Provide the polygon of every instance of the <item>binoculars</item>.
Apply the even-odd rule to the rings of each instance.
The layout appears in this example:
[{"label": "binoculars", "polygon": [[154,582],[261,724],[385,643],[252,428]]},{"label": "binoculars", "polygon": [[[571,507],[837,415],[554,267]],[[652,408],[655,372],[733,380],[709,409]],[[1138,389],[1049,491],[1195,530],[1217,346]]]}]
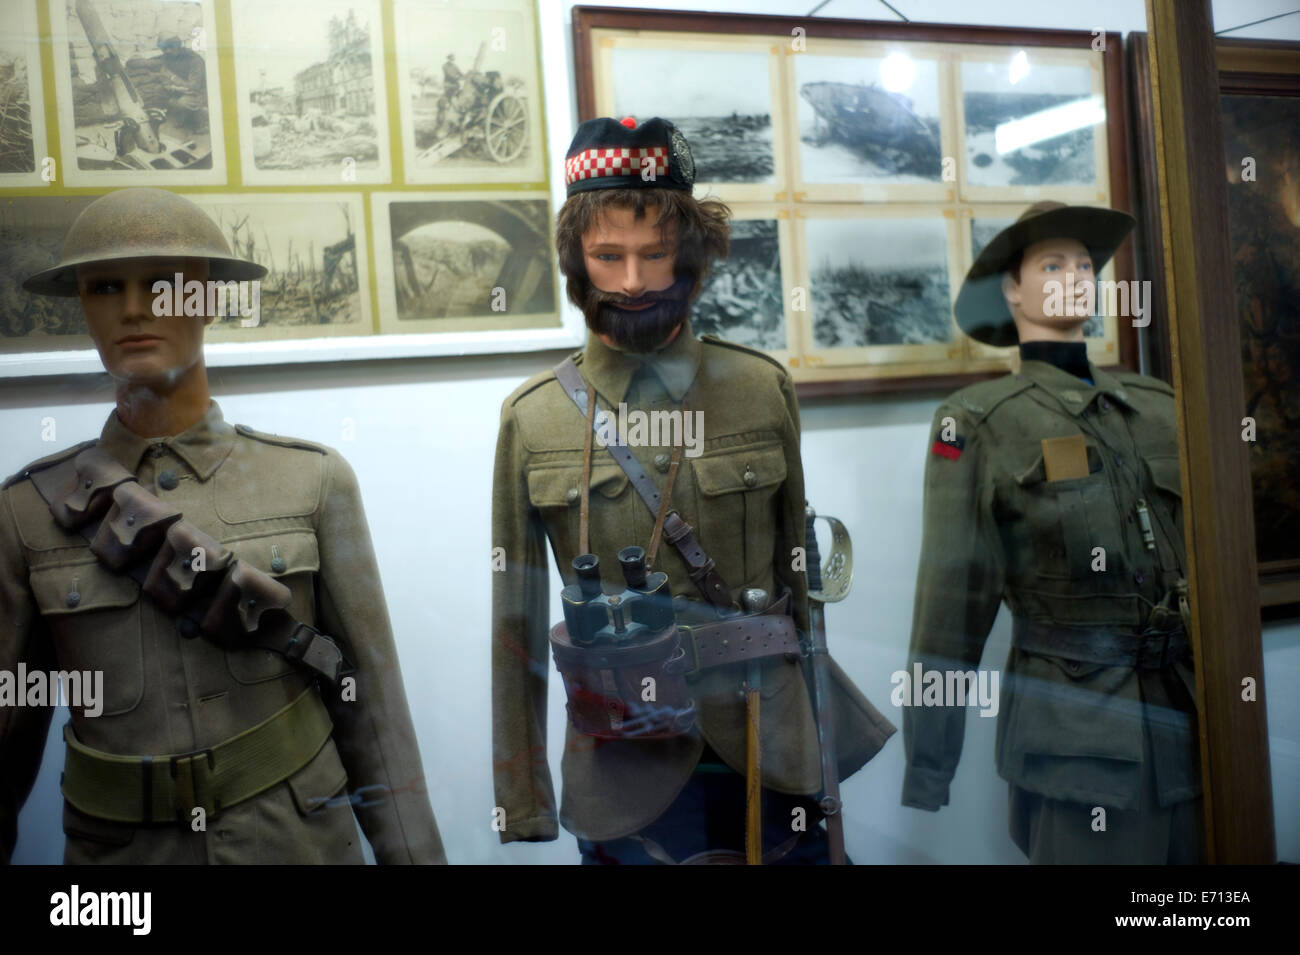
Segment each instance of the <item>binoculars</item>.
[{"label": "binoculars", "polygon": [[675,626],[675,617],[667,576],[661,572],[647,572],[644,548],[629,545],[618,552],[618,559],[627,587],[622,593],[606,595],[602,591],[598,557],[594,554],[581,554],[571,563],[578,577],[578,584],[565,586],[561,592],[564,616],[570,640],[577,647],[613,646],[619,647],[643,643]]}]

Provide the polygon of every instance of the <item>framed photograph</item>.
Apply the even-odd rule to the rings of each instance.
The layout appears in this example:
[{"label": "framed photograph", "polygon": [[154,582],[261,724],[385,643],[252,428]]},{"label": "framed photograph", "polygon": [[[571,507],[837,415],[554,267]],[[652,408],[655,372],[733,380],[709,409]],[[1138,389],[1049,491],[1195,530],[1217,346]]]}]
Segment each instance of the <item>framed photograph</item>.
[{"label": "framed photograph", "polygon": [[[704,326],[763,349],[791,369],[803,395],[910,389],[945,390],[1003,373],[1018,361],[1014,350],[982,347],[957,330],[950,309],[975,253],[994,232],[1041,199],[1128,209],[1124,58],[1117,34],[807,18],[793,31],[789,17],[581,7],[572,9],[579,118],[660,116],[678,125],[691,146],[697,169],[696,195],[720,198],[733,208],[741,252],[759,248],[756,223],[765,222],[762,241],[770,244],[773,223],[782,248],[785,338],[776,333],[771,306],[757,306],[747,329],[739,296],[748,294],[763,302],[778,279],[772,275],[761,288],[743,282],[727,289],[729,319],[720,317],[716,299],[703,299]],[[1090,355],[1103,364],[1137,368],[1136,330],[1103,313],[1087,328]],[[1125,282],[1133,277],[1132,249],[1127,242],[1115,257],[1110,275]],[[749,278],[751,264],[742,258],[735,274]]]},{"label": "framed photograph", "polygon": [[227,174],[215,37],[214,0],[49,0],[62,158],[61,178],[71,186],[123,187],[128,186],[225,185]]},{"label": "framed photograph", "polygon": [[33,352],[83,350],[92,348],[78,299],[73,298],[38,296],[24,291],[21,284],[28,276],[57,265],[66,233],[77,216],[94,197],[18,196],[0,200],[0,367],[5,361],[19,362]]},{"label": "framed photograph", "polygon": [[[1250,451],[1257,557],[1260,570],[1260,603],[1265,607],[1300,603],[1300,494],[1295,477],[1300,471],[1300,283],[1300,75],[1300,43],[1224,39],[1217,42],[1221,116],[1223,125],[1229,230],[1242,349],[1241,360],[1246,393],[1242,414],[1253,420],[1255,432]],[[1162,289],[1164,248],[1160,233],[1155,188],[1154,152],[1143,151],[1141,206],[1146,270]],[[1146,34],[1130,34],[1129,55],[1133,68],[1137,140],[1152,144],[1155,135],[1150,110],[1150,76]],[[1157,373],[1170,371],[1168,323],[1162,310],[1152,322],[1150,348]]]},{"label": "framed photograph", "polygon": [[39,34],[37,28],[35,0],[11,0],[0,12],[0,188],[24,186],[47,186],[56,169],[52,169],[46,144],[44,98],[42,90]]},{"label": "framed photograph", "polygon": [[[256,39],[235,45],[242,178],[245,185],[385,183],[392,181],[379,0],[235,0],[232,6],[232,23],[235,37]],[[269,38],[294,36],[293,44],[268,43]]]},{"label": "framed photograph", "polygon": [[505,335],[519,329],[560,327],[550,200],[545,196],[514,193],[402,193],[375,194],[372,198],[382,333],[451,332]]},{"label": "framed photograph", "polygon": [[430,4],[413,0],[395,0],[394,11],[396,26],[398,84],[406,181],[414,183],[535,182],[543,180],[546,153],[542,130],[538,48],[532,5],[526,0],[507,0]]}]

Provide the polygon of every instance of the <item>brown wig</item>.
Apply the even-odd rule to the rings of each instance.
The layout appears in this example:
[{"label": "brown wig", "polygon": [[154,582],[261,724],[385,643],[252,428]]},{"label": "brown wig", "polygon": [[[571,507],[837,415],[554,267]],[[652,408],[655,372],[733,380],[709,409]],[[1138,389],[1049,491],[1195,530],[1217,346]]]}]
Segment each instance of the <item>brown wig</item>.
[{"label": "brown wig", "polygon": [[610,208],[631,208],[637,220],[644,218],[648,205],[657,208],[656,226],[665,242],[674,248],[676,275],[691,280],[687,300],[693,299],[699,291],[714,259],[726,257],[729,251],[731,210],[720,201],[710,199],[698,200],[683,191],[664,188],[605,188],[578,192],[567,199],[557,215],[556,240],[559,264],[565,276],[568,299],[583,308],[589,283],[582,246],[582,237]]}]

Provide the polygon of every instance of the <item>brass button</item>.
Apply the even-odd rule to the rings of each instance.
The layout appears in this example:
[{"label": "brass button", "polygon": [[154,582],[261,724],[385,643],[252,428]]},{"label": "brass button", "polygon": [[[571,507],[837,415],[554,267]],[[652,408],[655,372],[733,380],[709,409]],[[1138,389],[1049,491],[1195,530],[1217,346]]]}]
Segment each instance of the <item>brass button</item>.
[{"label": "brass button", "polygon": [[177,474],[172,470],[168,469],[161,472],[158,477],[158,485],[163,489],[168,491],[173,490],[178,486],[179,480]]},{"label": "brass button", "polygon": [[744,472],[743,481],[746,486],[751,488],[756,485],[758,478],[755,472],[748,469]]},{"label": "brass button", "polygon": [[579,500],[580,491],[576,486],[568,490],[566,497],[567,502],[570,504],[574,503]]},{"label": "brass button", "polygon": [[654,461],[655,468],[661,473],[666,473],[670,465],[670,456],[665,453],[660,453],[655,456]]}]

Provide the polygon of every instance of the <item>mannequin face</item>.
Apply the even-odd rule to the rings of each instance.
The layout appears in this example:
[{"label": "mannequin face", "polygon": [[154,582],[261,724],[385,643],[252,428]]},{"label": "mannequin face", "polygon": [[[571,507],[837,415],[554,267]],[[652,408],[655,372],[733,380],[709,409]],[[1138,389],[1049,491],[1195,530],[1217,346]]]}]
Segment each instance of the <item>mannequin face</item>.
[{"label": "mannequin face", "polygon": [[634,353],[655,351],[672,342],[681,330],[686,304],[675,273],[675,251],[671,233],[665,237],[655,223],[659,212],[655,206],[648,206],[639,220],[631,208],[609,208],[582,237],[583,260],[592,289],[591,300],[585,308],[587,322],[607,346]]},{"label": "mannequin face", "polygon": [[1035,243],[1025,248],[1018,283],[1009,272],[1003,275],[1002,291],[1022,342],[1037,340],[1060,341],[1083,341],[1083,326],[1092,313],[1096,294],[1096,284],[1092,260],[1086,247],[1076,239],[1058,238]]},{"label": "mannequin face", "polygon": [[95,263],[77,268],[78,292],[90,333],[106,369],[115,379],[164,391],[202,358],[203,329],[213,318],[197,316],[156,316],[152,307],[157,296],[152,290],[155,281],[167,281],[169,289],[179,271],[185,280],[206,281],[209,272],[207,259],[154,258]]}]

